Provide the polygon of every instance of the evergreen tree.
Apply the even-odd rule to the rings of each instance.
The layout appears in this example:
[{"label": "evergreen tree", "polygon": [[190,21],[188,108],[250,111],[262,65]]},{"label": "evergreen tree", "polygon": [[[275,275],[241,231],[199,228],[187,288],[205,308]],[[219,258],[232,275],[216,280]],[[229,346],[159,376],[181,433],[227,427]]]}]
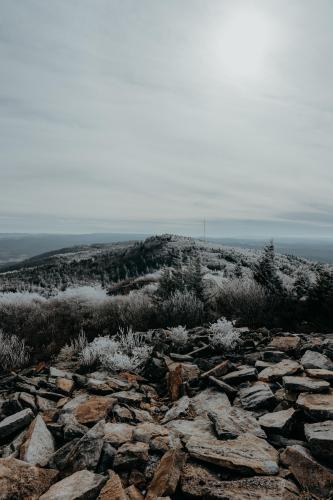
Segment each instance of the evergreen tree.
[{"label": "evergreen tree", "polygon": [[302,270],[298,272],[295,280],[293,289],[296,296],[299,301],[301,299],[308,295],[310,287],[310,281],[308,275],[303,271],[305,270]]},{"label": "evergreen tree", "polygon": [[278,275],[276,266],[275,261],[275,253],[274,244],[272,240],[264,247],[263,254],[261,258],[258,262],[255,268],[254,273],[254,277],[256,281],[266,289],[269,293],[274,294],[281,294],[283,290],[282,283]]}]

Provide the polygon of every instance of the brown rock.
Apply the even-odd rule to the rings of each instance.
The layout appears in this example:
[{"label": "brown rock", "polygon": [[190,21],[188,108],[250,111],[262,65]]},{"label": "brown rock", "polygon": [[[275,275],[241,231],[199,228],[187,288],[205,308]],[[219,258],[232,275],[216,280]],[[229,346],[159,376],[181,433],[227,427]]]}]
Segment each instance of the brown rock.
[{"label": "brown rock", "polygon": [[127,496],[128,500],[144,500],[144,497],[138,489],[133,484],[125,489],[125,492]]},{"label": "brown rock", "polygon": [[117,451],[116,455],[114,459],[114,467],[131,467],[138,464],[143,463],[148,461],[149,456],[148,452],[149,448],[148,444],[140,442],[133,443],[126,443],[121,446]]},{"label": "brown rock", "polygon": [[109,412],[117,400],[113,398],[109,397],[97,396],[90,396],[87,400],[79,404],[74,410],[74,414],[78,422],[85,425],[94,424],[100,420],[106,418]]},{"label": "brown rock", "polygon": [[109,423],[109,422],[105,424],[105,433],[104,440],[109,443],[115,446],[118,446],[132,440],[133,431],[136,427],[125,423]]},{"label": "brown rock", "polygon": [[228,481],[222,481],[214,474],[204,467],[192,464],[188,464],[184,467],[181,479],[181,491],[186,497],[209,500],[296,500],[299,496],[298,488],[291,482],[279,477],[263,477],[257,476],[240,480]]},{"label": "brown rock", "polygon": [[50,469],[43,469],[19,460],[12,458],[0,459],[0,500],[11,500],[15,499],[26,500],[38,500],[43,493],[49,488],[56,478],[58,474],[57,471]]},{"label": "brown rock", "polygon": [[186,445],[188,451],[193,458],[214,464],[229,469],[239,470],[244,473],[269,475],[273,475],[277,474],[279,470],[278,463],[278,453],[273,447],[264,440],[246,432],[233,440],[224,441],[214,440],[207,441],[196,438],[191,438]]},{"label": "brown rock", "polygon": [[308,491],[315,495],[317,495],[321,498],[328,498],[333,490],[333,472],[324,467],[314,459],[310,452],[301,446],[297,445],[289,446],[282,452],[280,457],[283,464],[288,466],[293,475],[304,490]]},{"label": "brown rock", "polygon": [[171,401],[176,401],[181,395],[181,388],[183,383],[187,381],[192,380],[198,377],[200,373],[199,368],[195,364],[188,363],[167,362],[168,373],[167,378],[168,387],[169,395]]},{"label": "brown rock", "polygon": [[283,360],[278,363],[261,371],[258,376],[259,380],[266,382],[273,381],[280,379],[285,376],[293,374],[302,369],[299,363],[295,361],[291,360]]},{"label": "brown rock", "polygon": [[61,392],[65,393],[66,394],[71,394],[73,390],[74,386],[74,381],[66,378],[57,378],[56,384],[57,388],[61,390]]},{"label": "brown rock", "polygon": [[297,336],[278,336],[273,339],[268,345],[269,348],[272,348],[277,350],[286,352],[293,351],[299,348],[301,344],[301,339]]},{"label": "brown rock", "polygon": [[157,497],[161,496],[173,495],[177,487],[181,471],[186,461],[186,454],[180,450],[170,450],[164,454],[156,470],[152,481],[148,489],[146,500],[153,500]]},{"label": "brown rock", "polygon": [[333,381],[333,371],[324,369],[312,369],[310,368],[305,370],[308,376],[309,375],[311,377],[320,379],[325,380],[331,382]]},{"label": "brown rock", "polygon": [[297,400],[297,406],[303,409],[307,416],[314,420],[333,420],[333,390],[326,394],[310,394],[304,393],[299,396]]},{"label": "brown rock", "polygon": [[119,475],[112,471],[109,471],[109,479],[103,487],[98,497],[98,500],[128,500],[128,497],[125,492],[120,479]]}]

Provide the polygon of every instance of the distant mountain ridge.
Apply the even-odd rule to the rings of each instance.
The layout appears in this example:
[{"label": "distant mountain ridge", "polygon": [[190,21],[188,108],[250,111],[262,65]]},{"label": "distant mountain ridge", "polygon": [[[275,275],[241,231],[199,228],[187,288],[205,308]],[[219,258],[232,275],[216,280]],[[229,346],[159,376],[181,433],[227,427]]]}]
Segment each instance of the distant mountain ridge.
[{"label": "distant mountain ridge", "polygon": [[[100,285],[108,287],[122,281],[134,279],[159,271],[166,266],[173,266],[180,262],[184,264],[194,257],[199,255],[207,276],[211,280],[217,282],[226,278],[231,279],[236,272],[237,266],[241,268],[243,275],[252,275],[252,271],[261,254],[261,250],[235,248],[191,238],[172,235],[161,235],[147,238],[143,241],[132,241],[103,244],[83,245],[71,247],[45,253],[19,263],[5,267],[0,274],[0,291],[14,291],[18,289],[25,289],[35,291],[46,289],[61,289],[71,286]],[[278,254],[276,258],[277,267],[285,283],[292,283],[300,269],[305,270],[310,274],[315,272],[317,264],[298,257]]]}]

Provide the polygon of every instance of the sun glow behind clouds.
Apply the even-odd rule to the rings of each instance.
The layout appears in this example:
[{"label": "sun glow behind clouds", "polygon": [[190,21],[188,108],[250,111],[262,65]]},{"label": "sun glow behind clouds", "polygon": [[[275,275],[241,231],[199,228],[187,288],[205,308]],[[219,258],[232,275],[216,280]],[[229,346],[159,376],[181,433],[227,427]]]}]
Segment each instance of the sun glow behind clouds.
[{"label": "sun glow behind clouds", "polygon": [[265,68],[274,40],[274,33],[272,20],[263,13],[251,9],[243,8],[230,13],[223,24],[218,47],[220,58],[225,74],[231,77],[254,78],[259,78],[263,76]]}]

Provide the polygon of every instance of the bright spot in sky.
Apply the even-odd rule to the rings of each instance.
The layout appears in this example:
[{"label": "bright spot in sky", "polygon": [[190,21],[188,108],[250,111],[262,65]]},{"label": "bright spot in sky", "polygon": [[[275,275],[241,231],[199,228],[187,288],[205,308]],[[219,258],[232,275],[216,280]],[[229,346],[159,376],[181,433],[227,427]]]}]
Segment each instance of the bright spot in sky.
[{"label": "bright spot in sky", "polygon": [[264,71],[274,39],[273,32],[272,20],[259,11],[246,9],[240,9],[233,12],[226,18],[222,28],[222,36],[220,36],[219,50],[222,61],[223,69],[227,75],[232,77],[255,78],[259,78],[263,75]]}]

